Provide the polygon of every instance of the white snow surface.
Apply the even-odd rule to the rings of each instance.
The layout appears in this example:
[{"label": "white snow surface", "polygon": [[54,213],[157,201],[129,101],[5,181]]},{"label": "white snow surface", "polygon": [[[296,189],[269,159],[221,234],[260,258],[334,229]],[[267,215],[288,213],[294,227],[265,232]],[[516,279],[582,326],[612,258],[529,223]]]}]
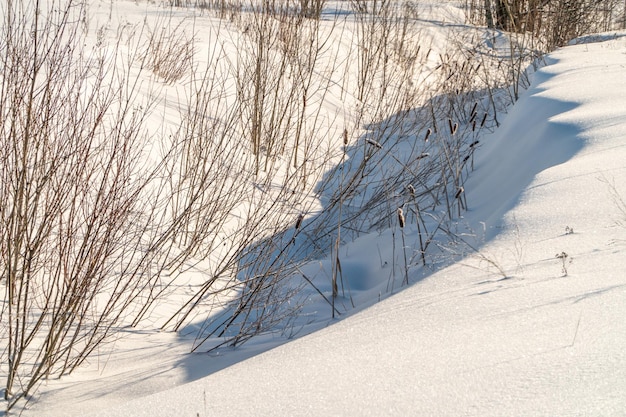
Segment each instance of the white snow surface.
[{"label": "white snow surface", "polygon": [[[620,211],[614,190],[626,197],[626,39],[618,37],[601,42],[568,46],[547,56],[547,64],[535,75],[533,85],[512,109],[499,130],[485,140],[477,170],[467,185],[469,208],[464,220],[473,228],[485,224],[487,240],[477,253],[340,322],[195,381],[92,413],[92,417],[165,416],[323,415],[568,416],[617,416],[626,413],[626,275],[623,267],[626,253],[625,213]],[[564,273],[562,260],[554,256],[567,253]],[[506,278],[496,272],[495,264],[506,273]]]},{"label": "white snow surface", "polygon": [[[277,347],[271,337],[250,342],[238,351],[188,355],[189,346],[183,335],[136,332],[117,342],[123,349],[114,359],[42,387],[40,397],[23,411],[24,416],[158,417],[253,416],[361,416],[376,415],[501,416],[617,416],[626,414],[626,207],[620,199],[626,193],[626,34],[588,38],[586,43],[565,47],[547,56],[546,65],[533,75],[533,82],[493,135],[482,138],[473,173],[465,187],[469,206],[459,224],[477,250],[459,261],[362,311],[315,332]],[[389,245],[389,233],[363,237],[344,248],[347,275],[385,283],[389,274],[377,279],[380,248]]]}]

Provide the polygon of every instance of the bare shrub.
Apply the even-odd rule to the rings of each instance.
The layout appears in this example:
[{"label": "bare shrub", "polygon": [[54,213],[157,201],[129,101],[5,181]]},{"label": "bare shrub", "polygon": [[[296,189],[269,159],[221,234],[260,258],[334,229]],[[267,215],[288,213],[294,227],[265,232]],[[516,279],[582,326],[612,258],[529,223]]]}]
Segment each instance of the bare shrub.
[{"label": "bare shrub", "polygon": [[299,9],[300,16],[305,18],[320,19],[322,11],[326,3],[326,0],[299,0],[300,10]]},{"label": "bare shrub", "polygon": [[584,34],[606,31],[616,27],[621,23],[622,16],[619,14],[622,9],[620,0],[577,0],[573,1],[567,0],[471,0],[466,2],[470,22],[486,24],[490,28],[495,28],[518,33],[526,32],[538,39],[545,45],[545,52],[564,45],[569,41]]},{"label": "bare shrub", "polygon": [[249,14],[245,26],[244,36],[239,39],[238,50],[243,51],[237,61],[235,77],[238,83],[237,88],[238,101],[241,105],[243,131],[246,138],[249,138],[253,153],[256,157],[255,166],[256,172],[268,169],[272,156],[281,154],[284,150],[290,134],[293,130],[298,101],[295,90],[291,89],[287,74],[289,63],[288,56],[280,53],[280,36],[281,28],[280,21],[273,16],[269,10],[262,9]]},{"label": "bare shrub", "polygon": [[257,173],[268,170],[274,159],[289,154],[294,169],[299,166],[302,159],[298,154],[309,147],[322,135],[306,137],[316,131],[309,121],[319,119],[323,101],[330,79],[324,79],[325,75],[332,73],[332,60],[327,68],[319,62],[319,56],[328,50],[327,40],[320,36],[319,21],[304,19],[290,10],[288,4],[275,3],[264,5],[250,5],[250,11],[241,17],[242,36],[234,40],[240,53],[231,69],[236,83],[237,100],[241,113],[240,125],[243,136],[250,142],[255,159],[255,169]]},{"label": "bare shrub", "polygon": [[165,21],[157,20],[152,29],[148,28],[148,32],[149,40],[147,48],[147,55],[146,59],[150,69],[166,83],[170,84],[183,78],[186,74],[190,74],[194,62],[195,48],[194,35],[188,35],[183,27],[188,26],[186,20],[181,20],[175,24],[172,20],[171,14]]},{"label": "bare shrub", "polygon": [[[138,297],[151,288],[160,270],[153,263],[154,255],[162,246],[158,231],[153,230],[152,216],[159,211],[159,203],[153,194],[153,180],[158,177],[159,164],[147,154],[149,139],[144,126],[154,103],[149,95],[144,100],[138,96],[138,86],[129,74],[132,61],[120,66],[119,45],[88,52],[80,39],[80,25],[75,17],[83,14],[82,3],[68,2],[64,9],[39,9],[11,3],[6,10],[6,28],[3,38],[0,113],[4,122],[0,131],[3,143],[10,144],[2,150],[0,188],[2,235],[1,243],[3,292],[1,341],[7,345],[1,351],[0,371],[6,379],[5,396],[9,409],[21,398],[28,396],[41,379],[69,373],[83,362],[90,353],[133,313]],[[131,43],[129,56],[138,56],[139,45]]]},{"label": "bare shrub", "polygon": [[[333,70],[318,63],[318,55],[326,53],[326,46],[319,33],[317,20],[303,20],[298,15],[283,14],[276,4],[272,9],[253,9],[241,17],[242,36],[220,39],[237,45],[237,58],[219,56],[210,60],[216,64],[194,77],[197,81],[189,92],[193,105],[183,115],[183,124],[174,136],[174,141],[181,144],[181,157],[172,170],[173,186],[172,211],[186,215],[176,234],[176,240],[185,247],[193,241],[194,257],[211,260],[213,266],[206,279],[162,327],[177,330],[189,324],[189,318],[204,310],[209,312],[197,326],[198,336],[194,349],[240,344],[257,334],[272,330],[297,316],[299,304],[294,301],[300,285],[289,280],[306,257],[307,247],[294,244],[303,229],[303,216],[314,202],[311,187],[330,159],[323,142],[333,127],[320,115],[329,80],[323,77]],[[220,86],[235,85],[237,94],[232,96]],[[290,229],[296,222],[299,218],[295,235]]]}]

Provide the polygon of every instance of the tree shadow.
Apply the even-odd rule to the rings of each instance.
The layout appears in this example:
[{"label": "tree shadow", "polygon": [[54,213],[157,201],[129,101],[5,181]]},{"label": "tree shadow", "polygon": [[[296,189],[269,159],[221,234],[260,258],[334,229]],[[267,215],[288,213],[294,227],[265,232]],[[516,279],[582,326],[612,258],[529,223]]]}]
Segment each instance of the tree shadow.
[{"label": "tree shadow", "polygon": [[[186,369],[190,381],[203,377],[290,340],[295,334],[286,335],[285,327],[296,328],[298,337],[332,323],[330,301],[333,296],[332,276],[335,272],[343,287],[338,296],[342,318],[385,298],[399,288],[402,272],[398,272],[390,291],[391,269],[402,262],[402,249],[409,252],[409,263],[404,265],[413,283],[456,261],[469,251],[460,251],[458,255],[440,250],[458,233],[475,240],[474,250],[491,241],[500,231],[506,213],[514,207],[538,173],[571,159],[584,145],[579,127],[559,120],[559,116],[577,107],[577,103],[552,99],[544,93],[544,86],[555,76],[546,69],[535,74],[534,84],[512,108],[504,124],[496,132],[491,133],[493,115],[485,117],[489,103],[475,99],[486,96],[486,91],[475,91],[455,110],[459,120],[433,117],[433,109],[443,109],[451,103],[448,95],[437,96],[421,107],[400,112],[366,127],[365,132],[353,143],[344,145],[341,162],[325,173],[315,189],[323,208],[298,224],[246,248],[240,274],[243,296],[218,314],[180,329],[180,339],[189,341],[190,335],[211,334],[202,350],[212,353],[184,357],[178,365]],[[379,253],[369,253],[376,245],[370,241],[362,244],[366,253],[342,255],[340,262],[349,265],[344,272],[337,263],[337,246],[360,239],[380,239]],[[248,299],[243,293],[249,289],[250,276],[266,288]],[[403,209],[408,225],[401,230],[397,217],[399,208]],[[273,267],[254,265],[254,259],[274,259]],[[309,314],[323,307],[325,319],[314,318]],[[381,275],[378,279],[364,278],[364,271]],[[355,307],[354,300],[360,293],[364,298],[363,304]],[[272,326],[266,328],[258,324],[268,318]],[[241,315],[254,302],[260,307]],[[231,344],[227,337],[236,337],[245,335]],[[389,257],[391,242],[398,247]],[[254,335],[255,342],[240,346]],[[264,316],[273,303],[272,315]],[[297,318],[296,313],[304,313],[304,319]],[[293,293],[301,298],[288,299]]]}]

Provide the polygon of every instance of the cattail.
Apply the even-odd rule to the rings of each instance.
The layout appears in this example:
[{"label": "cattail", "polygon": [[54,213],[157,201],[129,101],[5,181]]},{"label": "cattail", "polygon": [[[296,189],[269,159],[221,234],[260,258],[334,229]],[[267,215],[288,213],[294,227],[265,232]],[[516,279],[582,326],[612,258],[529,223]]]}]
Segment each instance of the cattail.
[{"label": "cattail", "polygon": [[486,112],[485,114],[481,122],[481,123],[480,127],[483,128],[485,124],[488,114]]},{"label": "cattail", "polygon": [[371,145],[374,146],[379,149],[382,149],[382,145],[376,141],[375,141],[371,139],[367,139],[366,142]]},{"label": "cattail", "polygon": [[343,144],[346,145],[348,144],[348,133],[347,129],[344,129],[343,134]]},{"label": "cattail", "polygon": [[405,220],[402,208],[398,208],[397,212],[399,224],[400,228],[404,228],[405,224]]},{"label": "cattail", "polygon": [[461,185],[461,187],[459,187],[456,194],[455,195],[455,199],[458,199],[464,191],[464,189]]},{"label": "cattail", "polygon": [[470,113],[470,118],[469,123],[472,123],[473,125],[473,129],[475,129],[477,113],[477,108],[478,102],[475,102],[475,103]]},{"label": "cattail", "polygon": [[416,191],[412,184],[408,184],[407,187],[406,187],[410,194],[412,198],[415,198],[416,196]]},{"label": "cattail", "polygon": [[429,127],[426,132],[426,134],[424,140],[426,142],[428,141],[431,134],[432,134],[432,131]]},{"label": "cattail", "polygon": [[296,231],[297,230],[301,227],[304,217],[304,216],[301,212],[298,216],[295,226]]},{"label": "cattail", "polygon": [[473,117],[475,116],[477,107],[478,106],[478,102],[475,102],[475,103],[470,113],[472,116]]},{"label": "cattail", "polygon": [[473,148],[479,144],[480,142],[481,141],[477,140],[475,141],[468,146],[471,148]]},{"label": "cattail", "polygon": [[474,132],[476,129],[476,120],[473,120],[472,123],[472,131]]},{"label": "cattail", "polygon": [[455,122],[454,125],[452,121],[450,118],[448,119],[449,127],[451,135],[454,135],[456,133],[457,125]]},{"label": "cattail", "polygon": [[453,134],[451,135],[455,135],[457,131],[458,127],[458,124],[456,123],[454,123],[453,128],[451,133]]},{"label": "cattail", "polygon": [[416,159],[417,160],[419,160],[430,156],[430,154],[428,153],[423,153],[419,155]]}]

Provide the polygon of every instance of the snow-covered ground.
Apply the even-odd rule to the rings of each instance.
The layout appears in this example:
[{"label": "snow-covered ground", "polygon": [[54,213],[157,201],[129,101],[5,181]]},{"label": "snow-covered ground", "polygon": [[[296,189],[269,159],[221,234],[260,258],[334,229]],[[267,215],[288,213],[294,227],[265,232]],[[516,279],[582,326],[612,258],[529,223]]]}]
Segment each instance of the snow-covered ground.
[{"label": "snow-covered ground", "polygon": [[[59,381],[47,381],[23,412],[23,416],[114,416],[384,415],[501,416],[505,415],[594,416],[623,415],[626,407],[626,279],[624,264],[626,244],[626,35],[605,35],[557,51],[546,57],[546,65],[533,75],[533,82],[493,135],[482,136],[473,174],[465,185],[468,207],[457,225],[467,244],[448,248],[460,261],[419,280],[422,271],[411,275],[411,286],[356,314],[277,347],[284,339],[269,335],[252,341],[240,348],[188,355],[194,335],[135,331],[103,348],[112,355],[96,355],[89,366]],[[358,293],[358,282],[389,283],[391,255],[390,231],[362,237],[341,249],[346,278]],[[365,295],[371,296],[374,285],[364,283]]]},{"label": "snow-covered ground", "polygon": [[[595,43],[570,46],[551,54],[530,89],[508,115],[502,127],[486,140],[475,175],[468,186],[470,207],[465,219],[474,226],[484,222],[492,239],[479,247],[478,252],[364,311],[326,328],[188,384],[97,412],[92,416],[397,415],[497,416],[507,415],[578,416],[619,416],[626,410],[626,285],[624,258],[626,254],[626,213],[618,195],[626,196],[626,37]],[[556,255],[567,254],[565,265]],[[500,276],[493,263],[507,274]]]}]

